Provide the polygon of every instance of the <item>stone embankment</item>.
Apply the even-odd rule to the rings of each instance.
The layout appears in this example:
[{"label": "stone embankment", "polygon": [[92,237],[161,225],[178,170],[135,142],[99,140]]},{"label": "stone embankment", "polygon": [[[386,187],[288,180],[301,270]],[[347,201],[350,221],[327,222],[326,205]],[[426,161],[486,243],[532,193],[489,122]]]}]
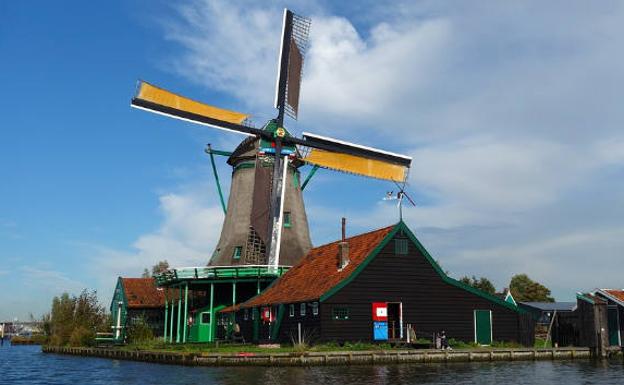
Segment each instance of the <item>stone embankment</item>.
[{"label": "stone embankment", "polygon": [[108,358],[113,359],[193,366],[302,366],[411,363],[498,361],[545,360],[576,359],[587,359],[592,356],[589,348],[527,349],[488,349],[460,350],[409,350],[363,351],[309,352],[297,353],[234,353],[230,354],[216,353],[167,352],[159,351],[136,351],[110,348],[80,348],[43,346],[43,352],[50,353]]}]

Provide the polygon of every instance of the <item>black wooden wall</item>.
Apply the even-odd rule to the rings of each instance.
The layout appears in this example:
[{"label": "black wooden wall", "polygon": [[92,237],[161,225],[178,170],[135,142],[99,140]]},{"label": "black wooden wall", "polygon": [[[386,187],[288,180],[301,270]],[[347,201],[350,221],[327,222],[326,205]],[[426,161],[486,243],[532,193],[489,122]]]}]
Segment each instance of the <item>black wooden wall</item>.
[{"label": "black wooden wall", "polygon": [[[492,310],[493,341],[512,341],[529,345],[533,343],[533,331],[529,317],[521,318],[517,312],[447,283],[442,279],[413,243],[409,242],[408,255],[395,255],[394,241],[390,241],[384,248],[357,278],[321,305],[321,340],[326,341],[372,341],[372,314],[371,303],[376,302],[401,302],[403,307],[403,322],[413,325],[418,337],[430,338],[434,332],[445,331],[448,338],[469,342],[474,341],[474,310]],[[336,306],[349,308],[350,320],[332,320],[332,308]],[[398,233],[394,238],[405,238],[404,234]]]}]

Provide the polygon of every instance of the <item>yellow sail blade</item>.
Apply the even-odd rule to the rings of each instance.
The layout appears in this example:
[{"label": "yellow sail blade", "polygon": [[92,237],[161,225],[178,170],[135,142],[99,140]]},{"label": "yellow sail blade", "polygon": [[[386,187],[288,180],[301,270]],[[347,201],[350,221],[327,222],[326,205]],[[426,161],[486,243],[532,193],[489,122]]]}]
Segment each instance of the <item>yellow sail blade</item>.
[{"label": "yellow sail blade", "polygon": [[249,115],[208,105],[173,93],[145,82],[140,81],[136,98],[163,106],[227,122],[240,124],[249,117]]},{"label": "yellow sail blade", "polygon": [[308,154],[302,160],[310,164],[317,165],[324,168],[360,175],[373,178],[401,182],[405,181],[407,177],[408,168],[404,166],[393,163],[348,154],[344,153],[332,152],[315,148],[311,148]]}]

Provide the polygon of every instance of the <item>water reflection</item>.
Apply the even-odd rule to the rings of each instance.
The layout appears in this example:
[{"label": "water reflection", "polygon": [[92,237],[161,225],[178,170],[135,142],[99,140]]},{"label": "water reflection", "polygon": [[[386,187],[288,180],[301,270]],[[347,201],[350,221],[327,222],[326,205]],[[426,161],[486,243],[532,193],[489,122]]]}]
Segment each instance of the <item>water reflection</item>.
[{"label": "water reflection", "polygon": [[546,384],[624,384],[624,365],[620,359],[606,362],[576,361],[566,361],[471,363],[381,365],[377,366],[346,366],[299,368],[286,368],[274,367],[194,368],[90,358],[42,354],[38,347],[28,346],[10,347],[6,345],[0,349],[0,384],[37,384],[82,385],[99,384],[210,385],[214,384],[237,385],[247,384],[252,385],[306,385],[329,384],[381,385],[424,384]]}]

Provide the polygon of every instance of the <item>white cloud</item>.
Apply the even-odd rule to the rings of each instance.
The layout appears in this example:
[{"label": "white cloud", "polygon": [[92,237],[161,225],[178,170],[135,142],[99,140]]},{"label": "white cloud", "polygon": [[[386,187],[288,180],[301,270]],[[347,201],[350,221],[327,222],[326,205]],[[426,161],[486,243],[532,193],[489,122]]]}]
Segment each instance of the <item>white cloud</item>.
[{"label": "white cloud", "polygon": [[128,249],[118,249],[100,245],[82,245],[91,256],[89,260],[93,275],[97,277],[97,285],[104,298],[108,298],[116,276],[139,277],[144,268],[149,268],[162,260],[167,260],[171,266],[203,266],[207,264],[220,234],[223,217],[222,208],[214,204],[206,190],[214,188],[204,183],[188,186],[180,192],[163,194],[159,198],[159,210],[163,218],[157,230],[139,236]]},{"label": "white cloud", "polygon": [[[362,7],[341,6],[339,14],[316,3],[305,8],[312,17],[311,47],[307,58],[299,122],[290,125],[413,155],[410,188],[421,200],[418,208],[406,208],[406,217],[438,257],[455,272],[495,276],[502,285],[515,261],[523,261],[518,267],[561,289],[558,294],[576,290],[574,281],[555,271],[554,266],[565,268],[570,278],[580,274],[584,256],[571,250],[598,250],[605,263],[594,267],[601,280],[613,282],[617,273],[608,267],[616,255],[603,245],[619,246],[620,228],[624,225],[616,207],[623,206],[624,186],[618,182],[624,168],[624,140],[621,135],[624,115],[620,100],[624,82],[624,52],[620,49],[624,28],[624,7],[618,3],[586,5],[535,2],[509,3],[474,2],[469,5],[400,1],[390,8],[372,3]],[[174,70],[188,80],[231,95],[250,110],[270,115],[275,77],[281,6],[197,0],[179,8],[178,18],[165,24],[165,35],[182,50]],[[381,205],[364,211],[334,206],[330,195],[319,189],[308,198],[312,203],[308,214],[323,241],[333,233],[323,230],[333,223],[337,212],[347,212],[351,223],[362,228],[391,222],[397,215]],[[196,241],[190,234],[179,244],[158,233],[142,237],[137,244],[143,249],[182,249]],[[473,255],[497,257],[469,259]]]}]

